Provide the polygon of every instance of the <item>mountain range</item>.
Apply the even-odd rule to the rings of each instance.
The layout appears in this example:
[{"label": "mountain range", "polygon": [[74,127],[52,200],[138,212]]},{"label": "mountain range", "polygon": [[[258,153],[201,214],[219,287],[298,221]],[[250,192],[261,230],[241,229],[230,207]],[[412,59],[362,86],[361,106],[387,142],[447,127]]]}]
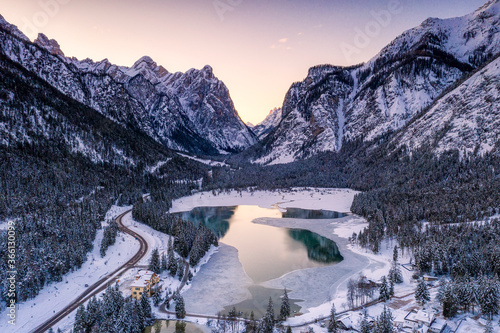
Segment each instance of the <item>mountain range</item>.
[{"label": "mountain range", "polygon": [[[285,163],[326,151],[339,151],[345,142],[359,140],[370,141],[387,134],[397,132],[393,140],[396,146],[407,145],[410,149],[438,140],[436,151],[466,147],[468,152],[490,152],[498,141],[497,113],[498,107],[498,85],[499,73],[494,59],[500,50],[500,1],[490,1],[473,13],[459,18],[445,19],[430,18],[417,27],[404,32],[367,63],[351,67],[324,65],[311,68],[306,79],[292,85],[285,98],[281,121],[262,142],[260,152],[254,161],[265,164]],[[492,63],[466,80],[470,75],[492,61]],[[439,138],[435,137],[437,131]]]},{"label": "mountain range", "polygon": [[144,133],[170,149],[205,155],[213,155],[238,152],[257,142],[256,138],[238,116],[226,86],[215,77],[209,65],[200,70],[192,69],[184,73],[170,73],[163,67],[156,64],[151,58],[146,56],[136,61],[132,67],[124,67],[111,64],[107,59],[97,62],[87,59],[81,60],[65,57],[57,42],[41,34],[33,43],[20,31],[0,17],[0,52],[8,58],[43,79],[62,93],[94,109],[113,121],[130,129]]},{"label": "mountain range", "polygon": [[169,149],[200,155],[240,154],[254,164],[280,164],[310,157],[322,152],[340,151],[347,141],[377,142],[377,138],[390,135],[392,147],[405,147],[410,151],[429,144],[436,153],[451,149],[458,149],[467,154],[483,154],[496,148],[499,141],[498,127],[500,26],[500,1],[493,0],[467,16],[449,19],[428,18],[419,26],[404,32],[366,63],[348,67],[321,65],[310,68],[306,79],[291,85],[281,108],[274,109],[262,123],[256,126],[246,125],[240,119],[225,84],[215,77],[210,66],[181,73],[171,73],[145,55],[130,67],[114,65],[107,60],[97,62],[66,57],[56,41],[42,34],[32,43],[23,33],[0,17],[0,54],[10,63],[18,65],[47,83],[62,94],[96,111],[113,122],[129,130],[146,135]]}]

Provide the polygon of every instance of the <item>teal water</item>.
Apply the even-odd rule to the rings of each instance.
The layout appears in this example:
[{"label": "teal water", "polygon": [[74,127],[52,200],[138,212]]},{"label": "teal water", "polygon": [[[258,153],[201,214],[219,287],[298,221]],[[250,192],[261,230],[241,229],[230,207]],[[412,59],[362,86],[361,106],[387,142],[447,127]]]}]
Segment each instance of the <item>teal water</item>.
[{"label": "teal water", "polygon": [[274,227],[251,222],[258,218],[291,218],[314,219],[341,218],[343,214],[337,212],[314,210],[307,210],[292,208],[283,213],[277,209],[268,209],[255,206],[236,206],[234,207],[198,207],[189,212],[178,213],[183,219],[192,221],[197,225],[202,223],[215,233],[221,242],[234,247],[238,250],[240,260],[246,273],[256,284],[280,277],[285,274],[295,270],[335,264],[343,260],[336,243],[329,239],[307,230]]}]

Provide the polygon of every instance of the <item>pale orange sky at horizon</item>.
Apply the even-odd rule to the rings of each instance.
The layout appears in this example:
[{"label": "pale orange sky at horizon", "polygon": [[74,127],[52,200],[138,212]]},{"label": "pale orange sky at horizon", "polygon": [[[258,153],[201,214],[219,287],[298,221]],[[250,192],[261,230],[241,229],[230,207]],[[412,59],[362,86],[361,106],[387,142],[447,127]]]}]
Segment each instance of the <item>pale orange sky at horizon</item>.
[{"label": "pale orange sky at horizon", "polygon": [[[280,107],[291,83],[305,79],[309,67],[321,64],[351,65],[367,61],[403,31],[418,25],[428,17],[444,18],[464,15],[481,6],[487,0],[443,0],[438,2],[431,0],[412,1],[408,0],[358,0],[352,1],[326,0],[146,0],[141,2],[132,0],[19,0],[0,0],[0,14],[9,22],[17,26],[32,40],[40,32],[58,41],[66,56],[74,56],[79,59],[89,58],[98,61],[106,58],[117,65],[130,66],[140,57],[147,55],[171,72],[181,71],[211,65],[215,75],[225,83],[243,121],[256,124],[263,120],[273,107]],[[379,24],[378,28],[363,47],[356,48],[356,53],[347,54],[345,46],[356,47],[355,36],[374,24]],[[398,9],[391,13],[391,6]]]}]

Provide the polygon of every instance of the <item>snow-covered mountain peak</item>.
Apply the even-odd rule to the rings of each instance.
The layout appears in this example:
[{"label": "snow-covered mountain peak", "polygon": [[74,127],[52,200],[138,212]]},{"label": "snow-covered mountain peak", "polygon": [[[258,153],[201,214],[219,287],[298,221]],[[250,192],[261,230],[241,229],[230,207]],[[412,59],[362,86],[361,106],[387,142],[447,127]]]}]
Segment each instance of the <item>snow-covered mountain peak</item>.
[{"label": "snow-covered mountain peak", "polygon": [[158,67],[157,64],[151,57],[147,56],[144,56],[142,57],[136,61],[132,67],[136,69],[141,67],[145,65],[152,69],[154,69]]},{"label": "snow-covered mountain peak", "polygon": [[280,163],[310,156],[318,152],[339,150],[345,142],[360,140],[369,141],[385,134],[401,130],[418,114],[434,103],[444,92],[460,79],[475,69],[490,61],[500,52],[500,0],[489,2],[474,12],[461,17],[445,19],[429,18],[417,27],[406,31],[396,38],[367,63],[351,67],[338,67],[330,65],[322,65],[311,68],[305,80],[293,84],[285,97],[282,118],[279,124],[263,141],[265,155],[253,161],[260,163]]},{"label": "snow-covered mountain peak", "polygon": [[63,57],[65,56],[60,47],[59,43],[55,40],[54,39],[50,39],[45,35],[43,33],[39,33],[37,39],[35,39],[34,43],[39,46],[44,48],[54,55],[58,55]]},{"label": "snow-covered mountain peak", "polygon": [[192,69],[184,73],[170,73],[148,56],[142,57],[130,67],[115,65],[106,59],[96,62],[90,59],[80,60],[64,56],[57,42],[41,34],[34,43],[2,18],[0,22],[0,53],[37,75],[64,94],[90,107],[125,127],[142,132],[170,148],[187,152],[207,155],[240,151],[256,143],[255,135],[243,124],[235,109],[227,88],[222,81],[215,77],[211,66],[206,66],[202,69]]},{"label": "snow-covered mountain peak", "polygon": [[270,111],[268,115],[262,122],[257,125],[252,125],[247,124],[257,136],[261,140],[275,128],[277,127],[280,122],[282,118],[282,108],[275,108]]}]

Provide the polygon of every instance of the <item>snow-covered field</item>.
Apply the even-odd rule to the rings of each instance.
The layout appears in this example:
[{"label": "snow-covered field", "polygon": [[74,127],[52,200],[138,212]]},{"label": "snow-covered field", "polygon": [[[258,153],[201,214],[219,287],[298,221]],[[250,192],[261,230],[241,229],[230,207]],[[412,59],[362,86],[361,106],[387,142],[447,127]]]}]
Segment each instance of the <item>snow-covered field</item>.
[{"label": "snow-covered field", "polygon": [[236,191],[222,192],[215,195],[211,192],[205,192],[197,193],[191,196],[181,198],[173,201],[173,205],[170,212],[179,212],[188,211],[196,207],[234,206],[239,205],[256,205],[265,208],[271,208],[276,206],[284,208],[321,209],[342,212],[349,212],[355,194],[360,193],[349,189],[326,189],[304,188],[294,188],[290,190],[272,191]]},{"label": "snow-covered field", "polygon": [[[116,242],[113,246],[109,247],[105,257],[101,258],[99,253],[101,241],[103,237],[103,228],[97,232],[93,251],[88,254],[87,261],[83,264],[81,269],[70,273],[64,276],[62,281],[57,283],[53,283],[43,289],[38,296],[31,300],[18,304],[16,326],[9,325],[6,319],[0,321],[0,332],[27,332],[31,331],[69,304],[79,295],[85,291],[85,284],[91,285],[107,274],[113,271],[122,265],[132,257],[139,249],[139,243],[134,240],[134,238],[126,234],[120,233],[117,237]],[[120,207],[114,206],[107,212],[106,219],[107,220],[117,216],[132,207]],[[74,312],[71,315],[61,320],[57,326],[64,330],[71,328],[74,318]],[[7,318],[6,310],[0,314],[0,318]]]},{"label": "snow-covered field", "polygon": [[[344,259],[341,263],[330,266],[293,271],[277,279],[262,283],[263,287],[292,290],[289,294],[291,298],[304,300],[301,304],[304,315],[291,319],[290,324],[296,324],[329,314],[332,300],[340,310],[346,302],[347,282],[349,278],[357,278],[361,272],[371,279],[376,280],[388,273],[393,248],[388,245],[380,255],[374,255],[352,246],[347,239],[354,232],[358,232],[367,226],[366,220],[349,214],[345,218],[330,220],[282,219],[268,218],[259,218],[253,222],[279,227],[306,229],[315,232],[336,242]],[[188,211],[195,207],[212,206],[257,205],[264,208],[275,207],[282,209],[289,207],[308,209],[323,209],[349,213],[353,198],[357,192],[347,189],[301,189],[297,188],[290,191],[262,191],[226,192],[215,195],[210,192],[199,193],[173,201],[171,212]],[[223,244],[220,249],[194,279],[190,290],[186,291],[184,295],[188,312],[215,314],[226,306],[237,303],[249,296],[247,287],[251,280],[246,276],[237,256],[237,250]]]}]

